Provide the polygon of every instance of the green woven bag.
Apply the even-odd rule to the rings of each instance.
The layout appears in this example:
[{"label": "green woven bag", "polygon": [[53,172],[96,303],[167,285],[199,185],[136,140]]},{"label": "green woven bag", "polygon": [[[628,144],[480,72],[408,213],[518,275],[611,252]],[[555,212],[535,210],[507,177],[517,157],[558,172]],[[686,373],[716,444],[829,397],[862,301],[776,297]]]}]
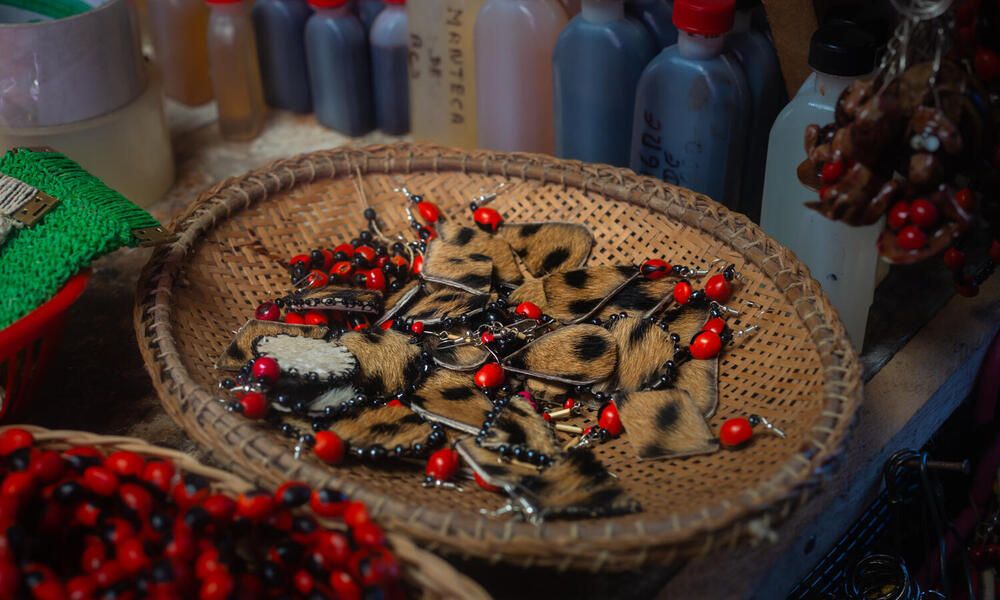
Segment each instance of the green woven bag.
[{"label": "green woven bag", "polygon": [[96,258],[120,247],[153,243],[166,239],[166,232],[153,217],[61,153],[43,149],[19,149],[8,151],[0,160],[0,330],[15,321],[52,297],[68,279]]}]

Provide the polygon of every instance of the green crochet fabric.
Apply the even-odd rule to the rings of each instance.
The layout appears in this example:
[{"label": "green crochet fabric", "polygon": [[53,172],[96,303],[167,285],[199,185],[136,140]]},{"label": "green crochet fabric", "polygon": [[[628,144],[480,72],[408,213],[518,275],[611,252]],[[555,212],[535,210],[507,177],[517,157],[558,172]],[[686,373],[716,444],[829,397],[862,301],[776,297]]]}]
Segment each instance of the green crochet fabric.
[{"label": "green crochet fabric", "polygon": [[0,329],[15,321],[52,297],[68,279],[96,258],[124,245],[135,246],[142,241],[132,234],[134,229],[160,226],[150,215],[61,153],[17,149],[7,152],[0,160],[0,173],[13,177],[59,200],[58,204],[33,225],[16,230],[0,248]]}]

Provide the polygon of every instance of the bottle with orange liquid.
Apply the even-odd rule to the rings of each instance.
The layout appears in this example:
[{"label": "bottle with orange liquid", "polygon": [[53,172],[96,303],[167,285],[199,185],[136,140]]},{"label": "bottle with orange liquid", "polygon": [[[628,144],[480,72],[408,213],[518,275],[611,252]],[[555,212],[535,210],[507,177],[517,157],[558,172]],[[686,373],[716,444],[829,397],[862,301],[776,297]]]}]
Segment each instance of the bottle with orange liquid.
[{"label": "bottle with orange liquid", "polygon": [[257,136],[264,125],[266,112],[254,33],[250,17],[250,0],[206,0],[211,10],[207,33],[210,69],[213,91],[218,103],[219,125],[223,137],[235,140],[248,140]]},{"label": "bottle with orange liquid", "polygon": [[201,0],[149,0],[147,7],[150,36],[154,47],[155,61],[159,66],[166,96],[190,106],[200,105],[212,99],[212,91],[208,63],[207,37],[208,9]]}]

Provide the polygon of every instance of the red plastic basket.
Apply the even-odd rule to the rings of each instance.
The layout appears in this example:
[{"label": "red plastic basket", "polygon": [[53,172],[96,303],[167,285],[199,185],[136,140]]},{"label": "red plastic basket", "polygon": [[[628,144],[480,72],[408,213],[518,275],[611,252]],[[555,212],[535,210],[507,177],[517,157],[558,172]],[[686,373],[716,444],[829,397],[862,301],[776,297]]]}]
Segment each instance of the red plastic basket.
[{"label": "red plastic basket", "polygon": [[67,308],[75,302],[84,290],[90,277],[90,270],[86,269],[69,279],[54,297],[25,316],[0,331],[0,423],[8,421],[25,406],[43,378],[55,353],[64,330]]}]

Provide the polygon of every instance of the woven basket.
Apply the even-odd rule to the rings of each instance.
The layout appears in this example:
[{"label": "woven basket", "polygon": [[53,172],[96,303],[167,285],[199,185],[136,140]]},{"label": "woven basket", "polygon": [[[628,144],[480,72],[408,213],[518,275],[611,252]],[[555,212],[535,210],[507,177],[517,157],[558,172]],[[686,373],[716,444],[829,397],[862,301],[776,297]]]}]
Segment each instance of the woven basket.
[{"label": "woven basket", "polygon": [[[175,244],[157,249],[140,279],[135,319],[140,348],[166,410],[219,460],[263,485],[291,478],[338,487],[366,502],[385,528],[407,534],[428,548],[522,565],[597,570],[627,570],[647,564],[666,564],[770,534],[770,528],[805,500],[839,452],[861,399],[860,367],[834,309],[803,265],[746,219],[697,194],[628,171],[532,155],[457,151],[436,146],[402,144],[361,149],[340,149],[301,156],[222,182],[205,194],[171,226],[180,234]],[[463,493],[420,486],[421,477],[412,472],[357,465],[329,468],[313,457],[295,460],[289,442],[272,430],[225,410],[215,391],[220,375],[211,365],[260,300],[284,292],[287,276],[281,263],[298,252],[347,240],[365,225],[356,184],[359,173],[368,199],[394,232],[405,228],[404,200],[392,189],[404,185],[456,215],[466,216],[469,199],[506,181],[509,189],[494,204],[508,222],[564,220],[586,224],[598,239],[589,264],[638,262],[656,256],[681,264],[706,265],[716,257],[737,265],[744,278],[732,302],[752,301],[764,309],[755,320],[763,330],[722,355],[719,410],[710,423],[715,432],[724,419],[756,413],[788,433],[787,441],[762,434],[749,448],[684,459],[638,462],[624,438],[600,445],[596,453],[645,510],[630,516],[576,521],[550,521],[541,526],[483,514],[479,509],[499,507],[497,495],[468,487]]]},{"label": "woven basket", "polygon": [[[135,452],[145,457],[157,457],[171,461],[178,471],[200,475],[208,481],[213,491],[235,497],[239,493],[253,489],[252,485],[235,475],[203,465],[189,456],[177,451],[152,445],[138,438],[99,435],[75,430],[52,430],[26,425],[15,426],[30,431],[36,440],[36,444],[45,449],[63,450],[73,446],[86,445],[95,447],[109,454],[115,451],[124,450]],[[457,600],[476,599],[487,600],[491,597],[477,584],[451,567],[448,563],[428,552],[418,548],[403,535],[389,533],[387,537],[389,546],[400,563],[403,577],[416,598],[427,600]],[[332,529],[343,529],[343,523],[320,518],[318,522]],[[9,427],[0,427],[1,432]]]}]

